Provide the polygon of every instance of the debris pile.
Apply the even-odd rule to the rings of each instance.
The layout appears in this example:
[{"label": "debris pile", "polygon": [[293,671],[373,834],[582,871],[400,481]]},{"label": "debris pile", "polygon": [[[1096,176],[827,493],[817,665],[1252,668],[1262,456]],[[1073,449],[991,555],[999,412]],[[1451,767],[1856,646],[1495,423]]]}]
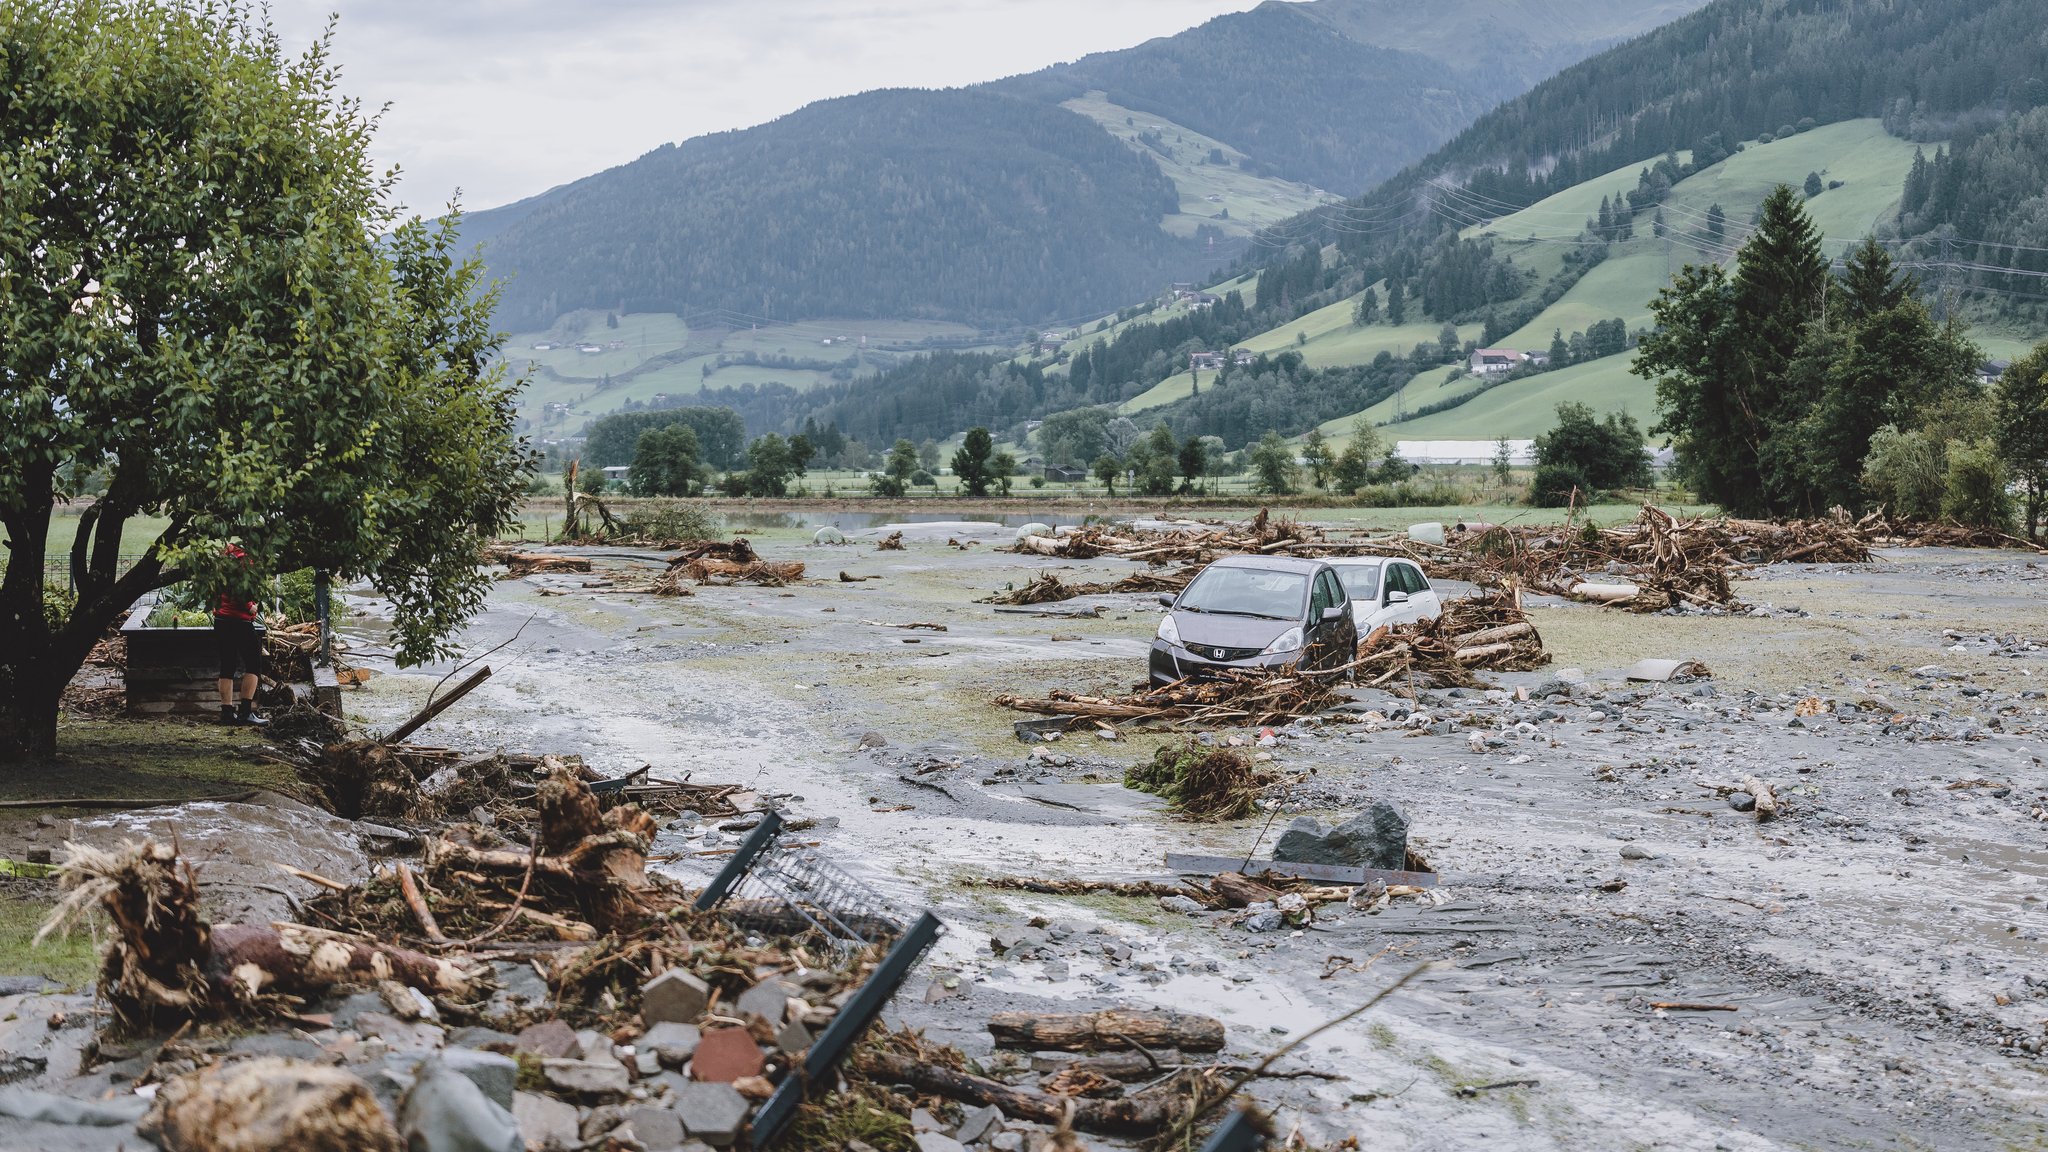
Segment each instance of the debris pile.
[{"label": "debris pile", "polygon": [[1275,519],[1263,508],[1252,520],[1239,525],[1179,528],[1163,533],[1121,534],[1094,523],[1063,535],[1026,535],[1015,541],[1015,552],[1071,559],[1086,559],[1104,556],[1143,561],[1158,567],[1169,563],[1206,564],[1222,556],[1249,553],[1273,555],[1325,555],[1349,550],[1344,546],[1326,540],[1321,529],[1289,519]]},{"label": "debris pile", "polygon": [[1237,727],[1276,724],[1315,714],[1342,701],[1337,690],[1341,675],[1337,672],[1317,673],[1291,667],[1273,671],[1228,670],[1206,679],[1187,679],[1121,696],[1093,696],[1057,688],[1042,698],[1027,698],[1004,694],[995,698],[994,704],[1014,710],[1108,722],[1170,722],[1179,727]]},{"label": "debris pile", "polygon": [[1200,570],[1200,565],[1190,565],[1171,572],[1139,572],[1108,583],[1065,583],[1056,574],[1046,573],[1020,587],[1011,587],[977,602],[988,604],[1023,606],[1063,601],[1084,596],[1112,594],[1177,592],[1184,588]]},{"label": "debris pile", "polygon": [[738,562],[710,557],[689,559],[682,564],[681,570],[684,576],[700,585],[728,585],[744,583],[772,587],[779,587],[803,580],[805,565],[800,562],[779,563],[763,561]]},{"label": "debris pile", "polygon": [[1470,598],[1446,601],[1438,617],[1413,623],[1379,627],[1361,639],[1354,671],[1360,681],[1374,687],[1418,683],[1435,687],[1475,687],[1480,683],[1472,674],[1476,670],[1523,671],[1537,668],[1550,661],[1539,633],[1520,608],[1518,594],[1507,590],[1492,590]]},{"label": "debris pile", "polygon": [[1260,789],[1278,780],[1275,774],[1258,770],[1252,758],[1239,748],[1187,742],[1157,748],[1151,761],[1130,768],[1124,777],[1125,786],[1165,798],[1172,810],[1197,821],[1224,821],[1240,819],[1253,814]]},{"label": "debris pile", "polygon": [[1725,609],[1737,602],[1730,581],[1747,567],[1777,563],[1861,563],[1870,560],[1869,542],[1846,520],[1763,521],[1699,518],[1681,520],[1654,506],[1644,505],[1635,521],[1611,528],[1584,527],[1566,532],[1552,527],[1472,526],[1475,530],[1456,534],[1443,554],[1430,559],[1433,573],[1485,584],[1509,583],[1579,600],[1616,606],[1647,614],[1672,608]]}]

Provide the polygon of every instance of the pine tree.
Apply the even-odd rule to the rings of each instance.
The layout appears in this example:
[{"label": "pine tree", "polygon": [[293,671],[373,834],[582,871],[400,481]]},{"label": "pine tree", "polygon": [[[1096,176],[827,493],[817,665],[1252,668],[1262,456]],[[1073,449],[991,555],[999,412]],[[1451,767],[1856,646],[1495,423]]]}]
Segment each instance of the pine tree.
[{"label": "pine tree", "polygon": [[1405,322],[1405,290],[1401,280],[1389,280],[1388,299],[1386,307],[1386,314],[1390,324],[1398,326]]},{"label": "pine tree", "polygon": [[1929,165],[1923,149],[1916,147],[1913,164],[1905,181],[1901,204],[1902,215],[1916,214],[1924,208],[1931,189],[1931,179]]},{"label": "pine tree", "polygon": [[1881,313],[1897,307],[1917,292],[1917,281],[1910,272],[1902,273],[1895,266],[1888,252],[1872,237],[1867,237],[1848,256],[1841,280],[1842,320],[1849,324],[1859,324]]},{"label": "pine tree", "polygon": [[1738,318],[1751,336],[1751,354],[1758,378],[1771,378],[1782,372],[1797,350],[1806,320],[1819,311],[1821,288],[1828,278],[1828,262],[1822,251],[1820,234],[1795,191],[1781,184],[1765,197],[1756,230],[1742,248],[1733,284]]},{"label": "pine tree", "polygon": [[1571,362],[1571,355],[1569,346],[1562,334],[1560,329],[1554,329],[1553,338],[1549,347],[1550,368],[1554,370],[1569,366]]},{"label": "pine tree", "polygon": [[1714,240],[1719,241],[1725,239],[1725,213],[1717,201],[1708,208],[1706,228],[1708,233]]}]

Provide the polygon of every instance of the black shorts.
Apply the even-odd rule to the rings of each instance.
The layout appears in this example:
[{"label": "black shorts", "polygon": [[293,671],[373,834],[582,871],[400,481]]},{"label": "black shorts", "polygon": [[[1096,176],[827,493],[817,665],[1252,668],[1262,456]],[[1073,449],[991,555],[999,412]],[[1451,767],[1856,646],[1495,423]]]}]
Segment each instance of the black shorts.
[{"label": "black shorts", "polygon": [[214,621],[219,657],[219,678],[224,679],[235,679],[239,667],[243,675],[260,675],[263,670],[263,649],[257,635],[254,622],[233,617],[216,615]]}]

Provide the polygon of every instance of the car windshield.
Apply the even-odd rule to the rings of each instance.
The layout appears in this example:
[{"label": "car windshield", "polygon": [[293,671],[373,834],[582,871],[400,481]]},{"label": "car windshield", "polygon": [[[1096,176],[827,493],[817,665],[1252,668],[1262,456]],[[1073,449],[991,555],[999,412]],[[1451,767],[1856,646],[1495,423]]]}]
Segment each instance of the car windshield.
[{"label": "car windshield", "polygon": [[1369,600],[1377,597],[1382,567],[1376,564],[1368,565],[1336,565],[1335,570],[1350,599],[1355,600]]},{"label": "car windshield", "polygon": [[1301,619],[1309,578],[1300,573],[1231,567],[1212,566],[1196,577],[1175,606],[1180,610],[1292,620]]}]

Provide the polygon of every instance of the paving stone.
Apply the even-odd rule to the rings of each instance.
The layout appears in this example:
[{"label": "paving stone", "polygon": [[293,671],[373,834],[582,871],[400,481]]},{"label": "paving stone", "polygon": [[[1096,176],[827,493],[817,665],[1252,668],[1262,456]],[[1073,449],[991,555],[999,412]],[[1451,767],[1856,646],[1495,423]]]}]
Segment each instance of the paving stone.
[{"label": "paving stone", "polygon": [[749,1112],[750,1102],[728,1083],[692,1083],[684,1086],[678,1093],[674,1105],[675,1113],[690,1136],[718,1146],[729,1145],[734,1141]]},{"label": "paving stone", "polygon": [[662,1022],[695,1023],[708,1005],[710,993],[709,985],[693,974],[678,968],[671,968],[642,986],[641,1015],[643,1022],[649,1026]]},{"label": "paving stone", "polygon": [[624,1096],[630,1088],[630,1079],[624,1066],[614,1060],[594,1061],[567,1059],[543,1059],[542,1065],[543,1074],[548,1084],[559,1091],[580,1096]]},{"label": "paving stone", "polygon": [[666,1067],[679,1067],[690,1059],[699,1046],[703,1034],[696,1025],[666,1021],[650,1026],[637,1042],[638,1049],[654,1051]]},{"label": "paving stone", "polygon": [[746,1028],[724,1028],[705,1032],[690,1064],[691,1076],[695,1081],[729,1083],[745,1077],[759,1075],[764,1065],[764,1058],[758,1045]]},{"label": "paving stone", "polygon": [[958,1141],[939,1132],[924,1132],[915,1135],[915,1142],[920,1152],[965,1152],[964,1146]]},{"label": "paving stone", "polygon": [[518,1051],[530,1053],[546,1059],[570,1058],[580,1050],[575,1032],[562,1020],[551,1020],[528,1026],[519,1033],[515,1042]]},{"label": "paving stone", "polygon": [[575,1106],[541,1094],[516,1092],[512,1112],[529,1152],[568,1152],[581,1146],[578,1112]]},{"label": "paving stone", "polygon": [[777,1031],[776,1040],[777,1046],[785,1055],[796,1056],[807,1050],[813,1042],[813,1038],[809,1030],[800,1022],[793,1020],[781,1026]]},{"label": "paving stone", "polygon": [[779,1027],[786,1019],[788,999],[800,995],[800,989],[795,985],[778,977],[760,981],[741,995],[736,1002],[736,1015],[743,1019],[758,1017],[766,1021],[771,1028]]},{"label": "paving stone", "polygon": [[650,1105],[634,1105],[626,1110],[625,1122],[630,1128],[635,1139],[649,1152],[670,1152],[681,1147],[686,1138],[685,1129],[679,1117],[671,1110]]},{"label": "paving stone", "polygon": [[911,1125],[915,1133],[943,1131],[945,1127],[936,1117],[927,1110],[922,1108],[913,1108],[911,1115]]}]

